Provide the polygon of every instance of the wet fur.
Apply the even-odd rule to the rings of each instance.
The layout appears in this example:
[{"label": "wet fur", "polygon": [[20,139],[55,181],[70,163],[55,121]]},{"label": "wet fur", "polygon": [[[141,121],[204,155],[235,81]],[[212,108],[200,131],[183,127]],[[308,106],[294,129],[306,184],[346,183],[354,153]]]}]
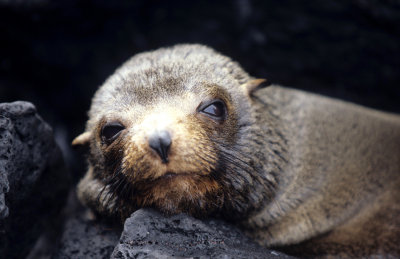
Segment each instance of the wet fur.
[{"label": "wet fur", "polygon": [[[93,100],[85,133],[76,139],[75,144],[90,145],[89,170],[78,186],[78,194],[81,200],[100,214],[125,218],[140,207],[154,207],[168,214],[185,212],[197,217],[218,216],[241,225],[244,230],[262,245],[276,247],[290,253],[307,256],[313,255],[356,256],[389,255],[400,256],[400,172],[400,117],[324,97],[277,86],[259,89],[263,80],[254,80],[238,64],[206,47],[199,45],[179,45],[174,47],[136,55],[115,72],[97,92]],[[168,113],[172,119],[165,124],[174,134],[170,163],[166,169],[148,149],[146,134],[154,121],[146,122],[147,114]],[[221,124],[210,122],[193,112],[200,101],[212,98],[222,98],[227,105],[228,119]],[[129,128],[112,145],[105,145],[100,138],[101,127],[109,120],[118,120]]]}]

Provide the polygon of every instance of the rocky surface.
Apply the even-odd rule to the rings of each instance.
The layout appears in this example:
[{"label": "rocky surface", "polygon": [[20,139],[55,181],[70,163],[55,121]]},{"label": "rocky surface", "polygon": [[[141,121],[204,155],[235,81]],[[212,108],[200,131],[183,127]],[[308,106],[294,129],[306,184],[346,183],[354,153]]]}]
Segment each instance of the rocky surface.
[{"label": "rocky surface", "polygon": [[294,258],[275,251],[265,249],[254,243],[235,227],[223,221],[211,219],[207,220],[199,220],[183,214],[167,217],[151,209],[141,209],[135,212],[125,222],[123,230],[118,226],[102,220],[95,220],[87,210],[77,206],[71,216],[67,218],[59,244],[57,249],[49,249],[39,257],[59,259],[70,258],[112,258],[116,259],[127,258],[254,258]]},{"label": "rocky surface", "polygon": [[87,216],[87,211],[81,211],[67,219],[64,228],[58,248],[51,258],[57,259],[80,258],[110,258],[110,256],[119,239],[121,231],[118,227],[102,222],[94,220]]},{"label": "rocky surface", "polygon": [[198,220],[183,214],[168,217],[164,217],[154,210],[146,209],[141,209],[132,214],[126,221],[124,227],[119,243],[115,248],[112,254],[111,258],[117,259],[128,258],[169,258],[173,257],[182,258],[292,258],[276,251],[268,250],[259,246],[242,234],[238,229],[224,222],[217,220]]},{"label": "rocky surface", "polygon": [[69,187],[68,182],[68,175],[60,151],[54,141],[52,130],[49,125],[42,120],[31,103],[24,102],[0,103],[0,258],[7,258],[22,257],[26,255],[44,229],[51,226],[52,219],[56,218],[64,205],[64,201]]}]

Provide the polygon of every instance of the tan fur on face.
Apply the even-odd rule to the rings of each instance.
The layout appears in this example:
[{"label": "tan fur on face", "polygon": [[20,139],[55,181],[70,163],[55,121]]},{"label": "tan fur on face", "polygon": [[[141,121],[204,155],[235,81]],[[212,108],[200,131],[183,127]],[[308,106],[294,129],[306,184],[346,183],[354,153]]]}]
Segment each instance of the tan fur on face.
[{"label": "tan fur on face", "polygon": [[[164,105],[161,109],[149,111],[146,117],[126,133],[124,144],[124,153],[122,163],[122,171],[131,183],[142,182],[149,187],[140,186],[141,192],[131,198],[133,203],[137,204],[139,207],[154,206],[161,208],[168,213],[176,213],[190,209],[189,203],[202,208],[207,206],[206,195],[219,195],[221,186],[209,176],[216,168],[218,157],[214,144],[209,139],[205,130],[197,125],[203,121],[193,115],[188,115]],[[165,165],[155,152],[148,146],[148,135],[157,130],[166,130],[171,134],[172,144],[169,151],[169,162]]]},{"label": "tan fur on face", "polygon": [[[196,175],[179,174],[177,175],[167,175],[158,179],[152,183],[150,188],[145,192],[143,196],[136,196],[133,200],[141,207],[155,207],[159,208],[164,212],[168,214],[173,213],[179,213],[183,212],[197,214],[198,216],[205,215],[205,210],[220,206],[223,199],[221,187],[215,180],[209,178]],[[207,197],[207,195],[214,195],[216,194],[222,197],[210,201]],[[216,204],[210,204],[210,202],[214,203]]]},{"label": "tan fur on face", "polygon": [[[207,132],[196,124],[199,123],[197,118],[193,115],[186,116],[173,109],[168,110],[167,106],[162,111],[158,110],[150,112],[143,121],[138,122],[127,134],[124,146],[123,166],[124,172],[130,172],[127,176],[132,182],[146,179],[153,180],[158,178],[167,173],[182,174],[191,174],[206,175],[216,169],[217,157],[213,143],[208,139]],[[163,164],[155,151],[150,148],[148,142],[148,135],[158,130],[165,130],[170,133],[172,140],[172,144],[169,151],[169,163]]]}]

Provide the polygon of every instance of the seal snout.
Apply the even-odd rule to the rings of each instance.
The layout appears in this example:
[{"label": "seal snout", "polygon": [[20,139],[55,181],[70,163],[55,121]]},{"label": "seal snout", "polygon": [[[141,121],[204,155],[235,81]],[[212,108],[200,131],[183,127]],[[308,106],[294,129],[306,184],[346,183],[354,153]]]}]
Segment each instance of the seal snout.
[{"label": "seal snout", "polygon": [[148,139],[148,143],[151,148],[160,156],[161,160],[164,164],[168,163],[168,153],[172,142],[171,137],[168,131],[164,130],[160,131],[157,131],[151,134]]}]

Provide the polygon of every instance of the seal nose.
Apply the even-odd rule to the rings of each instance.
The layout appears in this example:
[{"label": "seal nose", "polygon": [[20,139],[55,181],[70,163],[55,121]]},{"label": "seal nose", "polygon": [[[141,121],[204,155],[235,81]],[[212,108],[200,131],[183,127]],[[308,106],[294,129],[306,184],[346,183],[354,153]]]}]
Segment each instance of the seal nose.
[{"label": "seal nose", "polygon": [[157,152],[157,153],[160,157],[163,163],[168,163],[168,152],[172,141],[169,132],[164,130],[165,131],[157,131],[151,135],[150,136],[148,140],[149,145],[153,150]]}]

